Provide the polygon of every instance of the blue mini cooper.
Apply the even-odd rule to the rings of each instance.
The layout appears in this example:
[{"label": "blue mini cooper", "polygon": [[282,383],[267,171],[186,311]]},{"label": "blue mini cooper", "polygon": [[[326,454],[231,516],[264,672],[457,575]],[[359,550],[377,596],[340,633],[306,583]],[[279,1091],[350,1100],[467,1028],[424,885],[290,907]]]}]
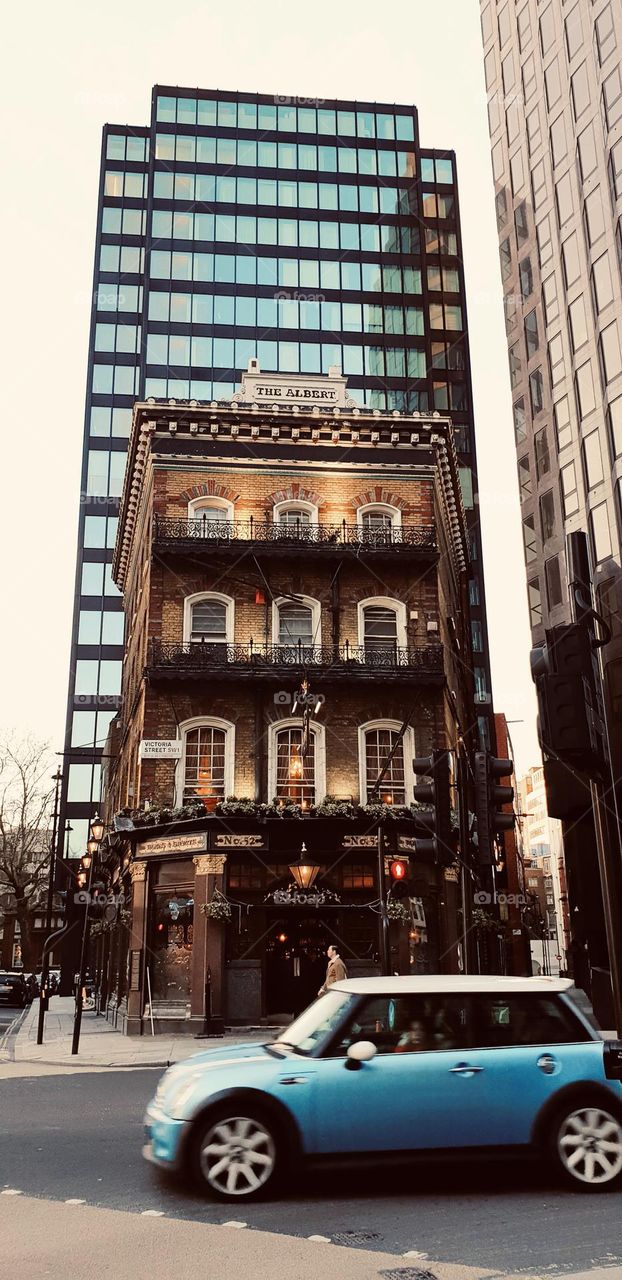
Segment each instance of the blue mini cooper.
[{"label": "blue mini cooper", "polygon": [[332,1158],[351,1161],[478,1151],[488,1153],[535,1150],[546,1153],[568,1184],[584,1189],[609,1188],[622,1178],[622,1042],[605,1042],[571,1001],[572,982],[560,979],[434,976],[354,979],[336,983],[271,1043],[227,1046],[195,1055],[165,1072],[146,1114],[145,1157],[166,1170],[190,1171],[203,1190],[225,1200],[247,1200],[273,1189],[284,1172],[301,1162]]}]

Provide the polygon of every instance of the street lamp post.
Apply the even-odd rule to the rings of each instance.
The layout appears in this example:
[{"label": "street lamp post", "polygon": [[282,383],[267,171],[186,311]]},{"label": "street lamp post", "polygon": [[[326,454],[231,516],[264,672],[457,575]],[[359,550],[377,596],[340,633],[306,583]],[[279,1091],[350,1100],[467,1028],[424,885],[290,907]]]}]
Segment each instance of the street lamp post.
[{"label": "street lamp post", "polygon": [[90,836],[87,846],[87,852],[81,859],[83,870],[80,876],[82,887],[86,886],[86,897],[78,978],[75,1002],[75,1011],[71,1053],[74,1055],[78,1053],[82,1019],[83,999],[90,918],[89,914],[91,891],[93,880],[93,873],[99,848],[104,832],[104,824],[97,813],[90,823]]},{"label": "street lamp post", "polygon": [[46,912],[46,942],[43,949],[40,988],[37,1039],[38,1046],[43,1043],[44,1020],[48,1005],[48,995],[50,956],[50,949],[47,945],[50,939],[52,924],[53,898],[54,894],[57,848],[59,841],[59,812],[60,790],[62,779],[62,773],[59,766],[53,778],[55,786],[52,833],[50,847],[50,860],[48,882]]}]

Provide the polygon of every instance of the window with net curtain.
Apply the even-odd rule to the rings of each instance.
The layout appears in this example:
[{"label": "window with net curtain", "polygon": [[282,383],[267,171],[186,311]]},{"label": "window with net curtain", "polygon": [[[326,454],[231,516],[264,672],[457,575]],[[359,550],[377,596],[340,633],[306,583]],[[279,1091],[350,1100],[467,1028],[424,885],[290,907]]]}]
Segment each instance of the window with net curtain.
[{"label": "window with net curtain", "polygon": [[370,797],[371,790],[395,747],[395,752],[381,781],[378,793],[379,800],[392,805],[402,805],[406,803],[406,794],[403,739],[397,746],[398,730],[389,728],[375,728],[365,731],[365,770],[366,800]]},{"label": "window with net curtain", "polygon": [[365,540],[373,543],[390,542],[394,538],[395,518],[395,513],[385,508],[375,507],[361,512],[361,524]]},{"label": "window with net curtain", "polygon": [[300,804],[304,809],[315,802],[315,737],[312,731],[308,735],[307,750],[303,756],[303,732],[301,728],[290,726],[276,732],[276,797],[280,800],[286,800]]},{"label": "window with net curtain", "polygon": [[366,656],[395,654],[397,647],[397,615],[395,610],[380,606],[370,606],[365,608],[363,612],[364,622],[364,643]]},{"label": "window with net curtain", "polygon": [[191,643],[208,643],[214,645],[225,645],[227,641],[227,612],[226,605],[219,601],[207,599],[192,604],[190,638]]},{"label": "window with net curtain", "polygon": [[285,602],[278,606],[278,643],[283,649],[282,659],[288,660],[288,655],[291,651],[291,660],[294,661],[300,649],[313,647],[314,640],[313,631],[313,615],[310,607],[292,602]]},{"label": "window with net curtain", "polygon": [[183,802],[200,797],[211,808],[220,800],[225,798],[225,768],[226,734],[225,730],[211,726],[201,726],[188,732],[186,736],[185,749]]},{"label": "window with net curtain", "polygon": [[211,537],[224,535],[230,531],[231,519],[227,509],[214,504],[194,505],[190,514],[190,520],[196,525],[203,529],[206,536]]}]

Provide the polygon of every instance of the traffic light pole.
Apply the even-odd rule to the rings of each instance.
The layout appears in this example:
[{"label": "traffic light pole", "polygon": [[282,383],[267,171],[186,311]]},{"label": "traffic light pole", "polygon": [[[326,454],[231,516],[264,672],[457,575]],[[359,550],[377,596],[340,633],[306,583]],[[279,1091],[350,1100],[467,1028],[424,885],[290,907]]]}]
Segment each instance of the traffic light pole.
[{"label": "traffic light pole", "polygon": [[[610,963],[616,1035],[622,1038],[622,852],[620,844],[615,781],[611,775],[612,802],[616,819],[616,840],[612,839],[607,815],[608,807],[605,803],[605,789],[602,779],[591,776],[590,782],[607,943]],[[598,651],[603,643],[597,639],[594,627],[591,574],[586,533],[579,532],[567,535],[568,577],[574,620],[588,630],[593,650]],[[599,703],[602,708],[602,664],[598,653],[598,661],[595,665],[594,680],[601,685],[596,691]],[[611,766],[606,716],[603,712],[603,722],[609,770]]]},{"label": "traffic light pole", "polygon": [[387,911],[387,901],[385,877],[384,830],[382,821],[378,826],[377,846],[378,850],[378,875],[380,910],[379,945],[382,976],[389,976],[391,971],[390,964],[390,952],[389,923]]}]

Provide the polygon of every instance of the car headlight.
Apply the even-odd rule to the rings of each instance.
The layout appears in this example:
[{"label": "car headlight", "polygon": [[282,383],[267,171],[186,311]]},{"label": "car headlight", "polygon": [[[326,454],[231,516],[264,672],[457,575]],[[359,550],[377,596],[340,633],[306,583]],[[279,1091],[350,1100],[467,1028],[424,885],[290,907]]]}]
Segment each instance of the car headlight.
[{"label": "car headlight", "polygon": [[169,1114],[176,1118],[191,1096],[199,1077],[199,1073],[193,1072],[190,1076],[182,1079],[173,1088],[170,1092],[167,1089],[166,1104],[166,1108]]}]

